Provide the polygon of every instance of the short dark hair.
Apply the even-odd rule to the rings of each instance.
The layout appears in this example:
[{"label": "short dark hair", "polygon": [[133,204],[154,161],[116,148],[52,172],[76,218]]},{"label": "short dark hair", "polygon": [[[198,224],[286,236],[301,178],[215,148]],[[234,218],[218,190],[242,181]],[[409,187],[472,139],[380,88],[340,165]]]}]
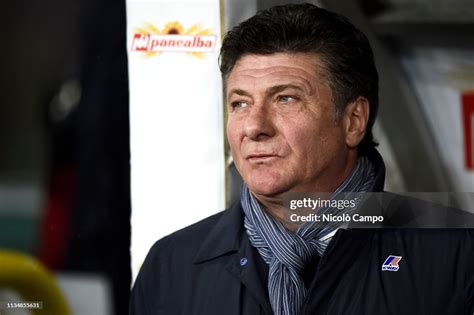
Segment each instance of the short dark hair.
[{"label": "short dark hair", "polygon": [[331,89],[335,105],[336,119],[340,116],[346,105],[362,96],[368,99],[370,108],[370,113],[365,137],[358,146],[359,154],[363,154],[368,149],[377,145],[374,141],[372,133],[372,127],[376,116],[378,105],[378,74],[375,66],[373,53],[367,37],[344,17],[310,4],[290,4],[259,11],[256,15],[237,25],[225,35],[220,52],[220,69],[225,86],[229,75],[238,60],[245,55],[252,54],[264,55],[276,53],[287,53],[310,52],[317,54],[323,64],[323,73],[328,79],[328,83]]}]

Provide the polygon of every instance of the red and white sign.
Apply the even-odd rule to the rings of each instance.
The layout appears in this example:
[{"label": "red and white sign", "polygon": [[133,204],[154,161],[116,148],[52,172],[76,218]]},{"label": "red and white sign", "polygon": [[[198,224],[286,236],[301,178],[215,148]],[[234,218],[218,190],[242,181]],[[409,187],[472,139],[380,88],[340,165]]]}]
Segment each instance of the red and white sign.
[{"label": "red and white sign", "polygon": [[204,27],[199,23],[192,24],[187,29],[182,25],[180,21],[175,20],[164,23],[164,27],[160,27],[148,22],[143,23],[141,27],[135,27],[134,32],[132,35],[131,52],[138,52],[143,54],[147,57],[153,56],[163,52],[174,52],[187,53],[199,58],[203,59],[206,53],[211,53],[215,52],[217,38],[213,29]]},{"label": "red and white sign", "polygon": [[463,123],[464,137],[465,157],[465,165],[468,170],[474,170],[474,92],[469,93],[464,93],[462,96],[462,107]]},{"label": "red and white sign", "polygon": [[132,51],[151,52],[211,52],[215,49],[216,39],[216,35],[206,35],[202,36],[196,35],[161,35],[139,34],[134,34],[132,45]]}]

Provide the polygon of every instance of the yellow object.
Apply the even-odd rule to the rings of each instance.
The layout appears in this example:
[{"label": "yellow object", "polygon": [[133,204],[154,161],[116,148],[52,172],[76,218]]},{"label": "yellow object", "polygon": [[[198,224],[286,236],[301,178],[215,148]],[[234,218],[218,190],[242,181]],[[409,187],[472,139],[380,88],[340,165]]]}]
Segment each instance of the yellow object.
[{"label": "yellow object", "polygon": [[[50,274],[40,262],[30,256],[20,253],[8,250],[0,250],[0,288],[11,289],[15,291],[23,298],[24,302],[42,302],[42,309],[29,309],[32,314],[51,315],[70,315],[71,313],[65,299],[52,274]],[[5,303],[2,307],[6,307]]]}]

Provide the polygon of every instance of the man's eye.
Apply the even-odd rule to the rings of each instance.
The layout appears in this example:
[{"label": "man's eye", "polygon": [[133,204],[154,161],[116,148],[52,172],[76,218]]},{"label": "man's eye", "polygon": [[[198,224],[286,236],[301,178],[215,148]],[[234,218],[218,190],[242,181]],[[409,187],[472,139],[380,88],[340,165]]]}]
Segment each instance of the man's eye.
[{"label": "man's eye", "polygon": [[234,109],[239,109],[244,107],[247,106],[247,103],[243,101],[233,101],[235,102],[231,102],[231,108]]},{"label": "man's eye", "polygon": [[280,102],[286,103],[293,102],[297,100],[297,97],[288,95],[280,95],[282,96],[278,96],[277,100]]}]

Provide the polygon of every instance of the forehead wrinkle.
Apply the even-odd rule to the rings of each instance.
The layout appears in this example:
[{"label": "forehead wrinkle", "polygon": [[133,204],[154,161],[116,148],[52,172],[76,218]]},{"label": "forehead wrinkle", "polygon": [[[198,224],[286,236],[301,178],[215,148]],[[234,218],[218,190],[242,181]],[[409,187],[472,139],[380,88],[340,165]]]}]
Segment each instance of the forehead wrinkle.
[{"label": "forehead wrinkle", "polygon": [[[264,87],[266,94],[273,92],[269,90],[293,88],[299,89],[311,95],[315,92],[314,88],[317,84],[315,75],[311,78],[314,84],[312,84],[308,78],[300,76],[296,74],[289,74],[285,72],[282,76],[280,76],[271,78],[268,83],[268,87]],[[228,93],[227,97],[229,97],[233,94],[238,91],[236,94],[242,95],[246,95],[251,96],[246,87],[247,86],[255,87],[255,81],[264,77],[272,73],[263,74],[258,76],[246,74],[240,72],[247,72],[247,70],[243,70],[245,71],[240,71],[234,74],[234,83]]]},{"label": "forehead wrinkle", "polygon": [[304,68],[293,66],[295,67],[277,66],[258,67],[258,65],[255,67],[247,66],[247,68],[237,71],[236,74],[244,75],[249,76],[256,78],[260,78],[270,74],[276,73],[301,72],[305,74],[305,76],[314,76]]}]

